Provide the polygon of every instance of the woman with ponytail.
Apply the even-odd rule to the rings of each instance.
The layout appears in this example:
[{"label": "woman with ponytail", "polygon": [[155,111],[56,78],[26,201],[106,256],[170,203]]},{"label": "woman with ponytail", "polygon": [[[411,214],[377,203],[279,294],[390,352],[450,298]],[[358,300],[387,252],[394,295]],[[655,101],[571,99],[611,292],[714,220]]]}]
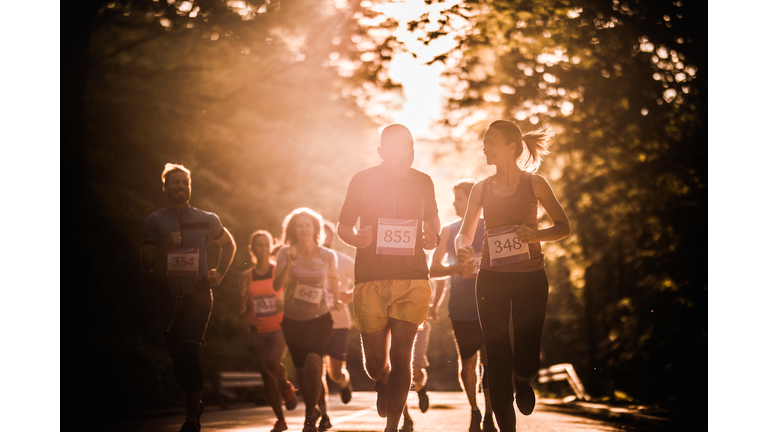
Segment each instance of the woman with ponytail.
[{"label": "woman with ponytail", "polygon": [[[496,173],[475,185],[471,191],[465,217],[455,241],[458,262],[463,265],[474,251],[471,245],[481,210],[485,221],[485,231],[480,267],[476,284],[477,305],[488,357],[487,365],[490,399],[501,432],[515,432],[516,421],[513,403],[516,398],[521,414],[530,415],[535,407],[535,396],[530,384],[538,372],[542,332],[547,305],[548,281],[540,242],[561,240],[570,234],[570,223],[548,182],[536,172],[544,155],[548,154],[548,142],[553,135],[552,130],[543,128],[523,135],[515,122],[497,119],[488,126],[483,141],[483,150],[488,164],[496,166]],[[550,227],[538,229],[537,214],[539,202],[547,213],[552,223]],[[509,327],[510,318],[513,324],[514,348],[511,342]]]}]

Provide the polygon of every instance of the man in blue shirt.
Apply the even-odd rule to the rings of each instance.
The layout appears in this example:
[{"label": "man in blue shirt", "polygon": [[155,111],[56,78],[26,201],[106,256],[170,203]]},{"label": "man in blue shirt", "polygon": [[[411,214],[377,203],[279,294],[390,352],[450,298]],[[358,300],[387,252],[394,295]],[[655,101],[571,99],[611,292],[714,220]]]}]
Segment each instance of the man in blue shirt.
[{"label": "man in blue shirt", "polygon": [[[449,315],[460,359],[460,379],[468,398],[471,409],[470,432],[495,432],[495,428],[485,375],[486,356],[484,339],[480,324],[475,293],[475,285],[480,258],[479,254],[471,259],[464,265],[458,264],[454,243],[455,238],[459,231],[467,206],[470,192],[475,183],[471,178],[456,182],[453,188],[454,196],[453,206],[460,219],[443,227],[441,237],[447,239],[435,248],[430,267],[430,277],[437,278],[449,277],[450,285]],[[482,382],[486,411],[483,419],[477,405],[476,394],[478,376],[476,370],[479,351],[482,366]],[[444,284],[436,284],[435,300],[430,308],[430,318],[437,320],[437,311],[444,295]],[[478,224],[472,245],[477,251],[481,250],[484,237],[484,222],[481,218]],[[447,266],[443,261],[447,257]]]},{"label": "man in blue shirt", "polygon": [[[202,397],[202,370],[199,357],[199,349],[204,343],[204,336],[212,310],[213,298],[211,288],[218,285],[232,262],[236,247],[230,232],[223,227],[217,215],[190,206],[191,186],[190,171],[181,165],[167,164],[161,176],[168,206],[150,215],[145,220],[142,239],[141,256],[142,271],[157,275],[161,281],[162,291],[158,304],[162,317],[166,343],[173,361],[174,374],[186,400],[187,415],[180,432],[196,432],[200,430],[200,415],[203,409]],[[208,270],[206,252],[210,239],[221,248],[219,263],[214,269]]]}]

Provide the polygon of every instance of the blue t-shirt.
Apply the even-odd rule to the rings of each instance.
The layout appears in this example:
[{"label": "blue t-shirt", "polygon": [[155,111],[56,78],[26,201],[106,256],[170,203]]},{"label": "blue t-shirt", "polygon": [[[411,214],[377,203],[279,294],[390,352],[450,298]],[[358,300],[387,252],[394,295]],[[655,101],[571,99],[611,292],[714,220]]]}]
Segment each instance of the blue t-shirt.
[{"label": "blue t-shirt", "polygon": [[[464,278],[459,275],[451,275],[450,280],[449,318],[456,321],[473,321],[479,319],[476,300],[475,289],[476,277]],[[448,239],[447,249],[448,254],[447,259],[449,264],[457,264],[457,259],[454,241],[461,227],[462,219],[450,224],[450,235]],[[479,219],[472,245],[473,249],[477,252],[481,252],[484,238],[484,219]]]},{"label": "blue t-shirt", "polygon": [[197,263],[197,276],[167,276],[167,259],[163,258],[160,268],[156,269],[157,274],[166,286],[170,294],[175,295],[192,293],[196,284],[206,278],[207,271],[206,252],[209,240],[216,240],[225,232],[218,215],[189,206],[184,206],[179,215],[168,206],[147,217],[144,223],[142,244],[161,246],[166,242],[173,232],[182,231],[182,242],[178,249],[189,248],[196,248],[200,254]]}]

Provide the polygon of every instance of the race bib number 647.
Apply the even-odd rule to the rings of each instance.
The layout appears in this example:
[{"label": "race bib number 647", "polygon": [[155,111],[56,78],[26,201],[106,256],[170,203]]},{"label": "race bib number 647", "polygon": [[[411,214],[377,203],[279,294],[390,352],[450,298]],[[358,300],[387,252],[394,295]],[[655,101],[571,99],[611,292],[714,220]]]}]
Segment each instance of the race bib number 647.
[{"label": "race bib number 647", "polygon": [[488,243],[490,255],[491,266],[497,266],[524,261],[530,259],[529,247],[527,243],[522,243],[516,233],[515,226],[511,226],[488,230]]}]

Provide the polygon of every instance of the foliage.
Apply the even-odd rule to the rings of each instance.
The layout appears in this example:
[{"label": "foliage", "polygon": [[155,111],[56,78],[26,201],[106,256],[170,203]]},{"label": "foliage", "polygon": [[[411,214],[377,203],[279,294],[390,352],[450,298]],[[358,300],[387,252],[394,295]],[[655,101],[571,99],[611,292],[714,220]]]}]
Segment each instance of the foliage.
[{"label": "foliage", "polygon": [[[99,252],[89,255],[87,285],[96,308],[92,318],[100,325],[89,328],[96,365],[89,375],[99,378],[95,384],[102,394],[116,394],[111,408],[98,411],[109,416],[179,405],[181,397],[173,379],[155,303],[158,294],[155,278],[141,273],[138,262],[143,219],[166,204],[159,177],[166,162],[182,163],[192,170],[192,205],[217,213],[238,244],[235,262],[215,294],[214,310],[206,336],[208,347],[201,351],[208,386],[215,370],[251,369],[255,367],[245,345],[246,325],[237,311],[236,275],[250,264],[246,241],[253,230],[266,228],[279,238],[282,219],[293,207],[308,206],[335,222],[349,180],[355,172],[376,163],[377,127],[361,109],[374,92],[397,90],[386,74],[387,56],[359,57],[371,46],[369,30],[358,21],[374,14],[355,3],[339,8],[334,1],[285,0],[281,1],[140,1],[92,2],[93,20],[89,23],[83,97],[63,95],[73,112],[82,109],[82,136],[75,129],[63,132],[74,153],[75,203],[85,220],[76,230],[83,249]],[[208,252],[214,266],[217,260],[215,247]]]},{"label": "foliage", "polygon": [[[685,395],[706,393],[707,232],[706,73],[706,8],[689,2],[625,0],[510,0],[502,1],[466,1],[445,10],[437,21],[425,16],[409,25],[427,43],[443,34],[460,31],[456,48],[434,60],[446,62],[453,95],[447,105],[447,126],[455,127],[467,122],[478,137],[492,118],[517,120],[524,132],[534,127],[551,126],[557,133],[550,157],[543,162],[542,174],[550,180],[572,223],[573,233],[568,240],[549,246],[550,276],[566,271],[566,277],[553,277],[550,313],[545,337],[544,358],[562,360],[566,351],[592,393],[613,395],[615,389],[651,402],[663,402],[674,408],[686,405]],[[569,327],[573,331],[565,344],[553,344]]]}]

